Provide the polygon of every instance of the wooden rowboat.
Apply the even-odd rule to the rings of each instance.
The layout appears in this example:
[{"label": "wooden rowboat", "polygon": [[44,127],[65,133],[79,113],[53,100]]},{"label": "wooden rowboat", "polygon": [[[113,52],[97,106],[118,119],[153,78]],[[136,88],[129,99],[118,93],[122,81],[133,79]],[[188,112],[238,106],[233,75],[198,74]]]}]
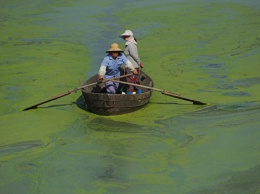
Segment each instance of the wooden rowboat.
[{"label": "wooden rowboat", "polygon": [[[116,115],[123,114],[135,111],[140,109],[144,107],[149,101],[152,94],[152,90],[144,88],[142,88],[142,94],[108,94],[103,92],[105,88],[104,82],[90,87],[86,87],[82,89],[82,94],[84,98],[87,108],[87,110],[93,113],[101,115]],[[140,78],[140,84],[149,87],[153,87],[154,83],[150,77],[141,70],[139,74]],[[98,81],[98,76],[97,74],[85,81],[83,85],[87,85]],[[121,78],[122,81],[126,81],[126,78]]]},{"label": "wooden rowboat", "polygon": [[[139,74],[140,78],[140,84],[131,83],[127,83],[125,78],[133,74],[123,75],[116,78],[105,79],[100,82],[97,74],[86,81],[83,85],[72,90],[69,90],[61,94],[56,95],[51,98],[23,109],[23,111],[37,108],[38,106],[46,103],[60,98],[68,95],[79,90],[82,90],[82,95],[86,103],[86,107],[81,107],[81,103],[77,103],[78,107],[89,110],[91,112],[102,115],[114,115],[127,113],[135,111],[143,107],[148,103],[151,96],[153,90],[165,95],[173,97],[179,99],[191,102],[196,105],[206,105],[206,103],[188,98],[184,97],[179,94],[174,93],[157,88],[154,88],[153,85],[154,85],[152,79],[148,75],[141,71]],[[142,88],[143,93],[139,94],[125,95],[127,94],[108,94],[103,92],[105,88],[104,82],[111,81],[117,82],[121,84],[131,85],[137,87]],[[120,80],[117,79],[120,78]]]}]

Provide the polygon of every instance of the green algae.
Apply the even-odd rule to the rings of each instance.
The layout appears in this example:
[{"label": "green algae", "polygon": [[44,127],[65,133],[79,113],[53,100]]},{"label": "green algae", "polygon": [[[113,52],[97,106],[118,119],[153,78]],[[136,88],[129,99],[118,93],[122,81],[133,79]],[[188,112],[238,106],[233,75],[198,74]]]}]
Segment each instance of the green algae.
[{"label": "green algae", "polygon": [[[1,2],[1,32],[0,44],[1,86],[0,155],[1,191],[7,193],[222,193],[253,193],[259,191],[259,145],[258,141],[259,93],[259,45],[257,19],[258,4],[240,4],[239,2],[207,1],[192,2],[186,1],[149,1],[124,3],[116,1],[85,2],[81,1],[56,1],[49,4],[27,1],[26,5],[14,2]],[[86,73],[92,75],[97,72],[99,62],[111,42],[118,42],[123,46],[123,41],[117,37],[126,29],[133,30],[138,39],[138,48],[145,66],[143,70],[153,78],[155,87],[178,93],[186,97],[207,102],[209,106],[199,106],[154,92],[149,105],[137,112],[124,115],[106,117],[95,115],[78,108],[76,104],[81,94],[76,93],[41,106],[37,109],[28,111],[21,111],[22,109],[78,86],[78,80],[87,78]]]},{"label": "green algae", "polygon": [[[68,112],[69,108],[73,103],[75,96],[68,97],[66,100],[61,99],[57,101],[61,104],[68,104],[68,107],[63,110],[58,110],[46,115],[45,111],[34,110],[30,112],[21,112],[24,108],[45,100],[56,94],[61,93],[74,88],[80,85],[78,81],[84,77],[83,69],[88,69],[83,65],[88,63],[87,55],[88,51],[85,46],[71,43],[61,39],[54,39],[47,34],[55,30],[55,26],[42,26],[35,24],[46,20],[39,16],[46,11],[44,8],[40,9],[36,8],[38,3],[27,6],[22,6],[13,2],[14,4],[8,4],[1,7],[1,40],[1,44],[0,48],[1,54],[1,79],[0,83],[1,91],[1,98],[5,100],[1,102],[1,125],[3,130],[0,131],[2,139],[0,144],[4,146],[10,144],[28,141],[42,141],[44,145],[48,144],[50,134],[60,130],[71,122],[75,116]],[[49,107],[52,105],[56,103],[49,103]],[[64,112],[61,116],[60,111]],[[53,121],[49,120],[51,117]]]},{"label": "green algae", "polygon": [[[258,77],[259,71],[257,71],[258,63],[259,42],[256,32],[256,24],[258,20],[255,7],[242,5],[237,3],[209,2],[193,3],[190,2],[162,4],[159,9],[157,5],[150,5],[148,9],[142,7],[132,10],[129,14],[125,14],[119,18],[124,21],[129,21],[124,28],[129,28],[136,32],[136,36],[141,36],[139,48],[145,64],[145,59],[149,59],[150,63],[146,67],[153,78],[156,86],[170,89],[173,87],[176,92],[197,98],[212,104],[217,103],[216,99],[223,98],[222,102],[230,102],[236,100],[219,93],[211,90],[219,84],[217,79],[209,79],[209,71],[208,64],[222,64],[223,68],[216,69],[214,74],[221,75],[228,75],[227,82],[243,77]],[[157,28],[150,30],[149,23],[154,24],[160,24]],[[146,21],[144,25],[140,22],[133,19],[135,18],[141,18]],[[255,89],[253,93],[252,96],[257,96]],[[212,89],[206,93],[205,88]],[[143,34],[144,30],[149,33],[151,34]],[[250,57],[243,58],[247,53]],[[252,98],[242,98],[243,101]]]}]

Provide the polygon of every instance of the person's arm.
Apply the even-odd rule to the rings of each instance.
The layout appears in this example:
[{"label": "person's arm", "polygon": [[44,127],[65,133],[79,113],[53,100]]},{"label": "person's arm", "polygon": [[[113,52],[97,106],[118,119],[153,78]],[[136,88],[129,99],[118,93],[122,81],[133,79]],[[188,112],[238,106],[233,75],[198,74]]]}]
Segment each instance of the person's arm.
[{"label": "person's arm", "polygon": [[134,74],[138,74],[137,70],[135,69],[132,63],[128,60],[127,60],[125,64],[125,67],[130,69]]},{"label": "person's arm", "polygon": [[102,62],[101,61],[100,68],[98,74],[99,75],[99,79],[103,79],[105,74],[106,74],[108,62],[109,60],[108,54],[107,56],[105,56]]},{"label": "person's arm", "polygon": [[129,44],[128,46],[129,52],[131,56],[137,63],[137,64],[141,66],[142,65],[143,67],[143,65],[140,59],[138,52],[137,46],[136,45],[132,43],[133,44]]},{"label": "person's arm", "polygon": [[106,66],[102,66],[101,64],[99,71],[98,76],[99,74],[99,79],[103,79],[106,72]]},{"label": "person's arm", "polygon": [[130,69],[134,74],[138,74],[137,70],[135,69],[133,65],[127,58],[124,54],[122,54],[122,58],[123,62],[125,65],[125,67]]},{"label": "person's arm", "polygon": [[139,64],[141,68],[144,68],[144,64],[140,61],[140,64]]}]

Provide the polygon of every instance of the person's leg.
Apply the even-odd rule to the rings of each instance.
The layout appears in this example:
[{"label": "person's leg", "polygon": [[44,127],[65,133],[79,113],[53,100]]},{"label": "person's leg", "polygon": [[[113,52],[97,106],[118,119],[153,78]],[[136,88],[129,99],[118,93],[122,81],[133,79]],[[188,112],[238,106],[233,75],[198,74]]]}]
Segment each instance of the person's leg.
[{"label": "person's leg", "polygon": [[[136,75],[135,84],[139,84],[140,86],[140,72],[138,67],[137,71],[138,69],[138,75]],[[141,87],[135,86],[135,89],[137,94],[141,94],[142,92],[142,91]]]},{"label": "person's leg", "polygon": [[105,82],[107,93],[111,94],[115,94],[117,91],[119,84],[120,83],[110,81],[106,81],[108,82]]},{"label": "person's leg", "polygon": [[[127,94],[133,94],[131,93],[136,92],[137,94],[141,94],[142,93],[142,89],[140,87],[136,86],[127,85]],[[131,76],[127,77],[127,82],[131,83],[140,84],[139,75],[139,68],[137,68],[138,74],[136,75]],[[128,68],[128,72],[126,73],[131,73],[131,72]]]},{"label": "person's leg", "polygon": [[[135,90],[134,86],[131,85],[127,85],[127,94],[132,94]],[[136,78],[136,75],[131,75],[133,76],[129,76],[125,79],[127,79],[127,82],[132,83],[134,83]],[[132,73],[128,68],[126,71],[127,74],[131,74]]]}]

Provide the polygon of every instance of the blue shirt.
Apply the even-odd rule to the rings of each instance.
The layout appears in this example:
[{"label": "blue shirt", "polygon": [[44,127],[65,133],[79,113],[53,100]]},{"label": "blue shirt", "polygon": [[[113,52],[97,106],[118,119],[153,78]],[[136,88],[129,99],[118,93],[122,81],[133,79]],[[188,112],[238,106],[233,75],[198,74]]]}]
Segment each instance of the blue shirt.
[{"label": "blue shirt", "polygon": [[101,64],[101,66],[105,66],[106,68],[106,72],[104,77],[109,79],[110,78],[120,76],[120,67],[122,64],[126,64],[126,63],[128,60],[124,54],[120,53],[119,54],[115,61],[110,54],[106,55],[108,56],[105,56]]}]

